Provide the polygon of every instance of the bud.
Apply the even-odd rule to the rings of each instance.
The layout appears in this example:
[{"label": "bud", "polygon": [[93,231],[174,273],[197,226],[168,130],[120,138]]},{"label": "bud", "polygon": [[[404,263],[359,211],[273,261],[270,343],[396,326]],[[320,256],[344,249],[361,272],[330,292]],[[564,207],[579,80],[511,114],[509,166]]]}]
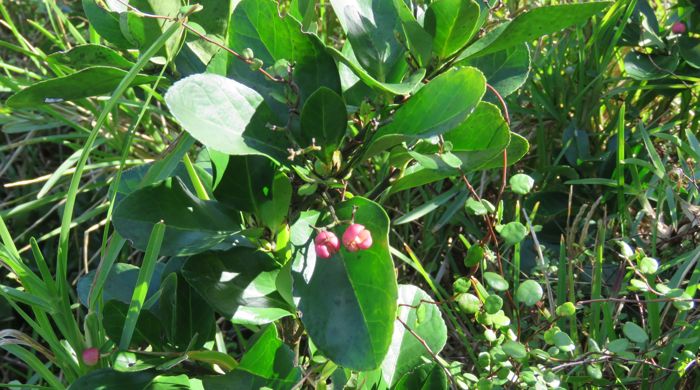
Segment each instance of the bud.
[{"label": "bud", "polygon": [[245,48],[241,53],[242,57],[246,59],[247,60],[253,60],[254,58],[254,53],[252,49],[250,48]]},{"label": "bud", "polygon": [[340,244],[338,238],[334,233],[324,230],[317,235],[315,239],[315,248],[317,256],[325,259],[329,258],[333,255],[338,252],[340,248]]},{"label": "bud", "polygon": [[263,65],[264,64],[262,60],[258,58],[254,58],[250,64],[250,68],[252,71],[256,71],[260,69]]},{"label": "bud", "polygon": [[93,347],[94,348],[89,348],[84,350],[82,354],[82,359],[84,363],[88,366],[93,366],[97,364],[99,360],[100,356],[99,350],[98,349]]},{"label": "bud", "polygon": [[676,22],[672,25],[671,29],[674,34],[684,34],[686,31],[686,25],[682,22]]},{"label": "bud", "polygon": [[371,232],[364,227],[363,225],[359,224],[351,224],[346,230],[343,235],[343,243],[348,251],[353,252],[370,248],[373,242]]}]

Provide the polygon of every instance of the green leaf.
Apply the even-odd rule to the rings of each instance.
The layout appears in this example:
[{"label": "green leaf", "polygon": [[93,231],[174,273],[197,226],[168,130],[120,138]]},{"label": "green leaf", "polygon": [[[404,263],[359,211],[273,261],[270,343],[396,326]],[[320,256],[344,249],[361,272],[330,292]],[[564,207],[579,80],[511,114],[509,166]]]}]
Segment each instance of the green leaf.
[{"label": "green leaf", "polygon": [[[202,10],[191,15],[188,19],[188,23],[197,25],[203,28],[207,38],[223,45],[227,44],[226,37],[228,29],[229,16],[232,12],[236,2],[229,0],[198,0],[197,3],[203,6]],[[196,56],[200,60],[202,64],[208,64],[214,55],[221,50],[218,46],[206,41],[192,33],[188,31],[186,45]]]},{"label": "green leaf", "polygon": [[430,62],[432,54],[432,37],[418,22],[404,0],[393,0],[393,4],[397,11],[406,41],[406,46],[417,63],[419,67],[423,68],[428,66]]},{"label": "green leaf", "polygon": [[659,267],[658,262],[656,259],[649,257],[645,257],[640,260],[639,264],[639,268],[640,272],[646,275],[652,275],[656,273]]},{"label": "green leaf", "polygon": [[198,74],[180,80],[169,89],[165,96],[165,100],[172,114],[188,133],[209,148],[232,155],[245,155],[258,154],[280,159],[286,156],[287,142],[285,138],[267,128],[266,124],[272,121],[273,114],[258,92],[236,81],[213,74]]},{"label": "green leaf", "polygon": [[581,24],[608,7],[611,2],[588,2],[590,3],[567,4],[539,7],[530,10],[517,16],[514,20],[503,23],[490,31],[470,46],[459,56],[458,60],[472,57],[476,57],[500,51],[525,42],[529,42],[541,36],[553,33],[573,25]]},{"label": "green leaf", "polygon": [[[461,65],[469,65],[477,68],[484,73],[488,83],[504,98],[513,93],[525,83],[529,75],[530,67],[530,53],[527,43],[523,43],[497,52],[460,62]],[[497,97],[493,94],[487,94],[486,97],[490,102],[499,103]]]},{"label": "green leaf", "polygon": [[[159,303],[159,316],[162,322],[166,336],[171,347],[179,351],[184,351],[189,348],[194,349],[202,348],[204,344],[212,339],[216,328],[215,323],[214,311],[200,295],[177,273],[173,272],[166,277],[162,284],[162,291]],[[191,342],[196,336],[196,342]]]},{"label": "green leaf", "polygon": [[464,294],[459,294],[457,298],[457,302],[461,310],[469,314],[473,314],[478,312],[481,308],[482,304],[478,297],[472,294],[466,293],[462,293]]},{"label": "green leaf", "polygon": [[[124,263],[116,263],[111,268],[102,291],[102,301],[107,302],[113,300],[127,304],[131,301],[132,294],[138,277],[139,267]],[[87,274],[79,279],[77,287],[77,293],[80,301],[84,306],[88,307],[88,298],[95,278],[96,270],[92,270]],[[149,284],[149,290],[147,294],[147,299],[151,298],[158,290],[161,282],[161,277],[164,267],[164,263],[158,263]]]},{"label": "green leaf", "polygon": [[438,363],[429,363],[418,366],[412,371],[404,375],[397,383],[393,390],[445,390],[449,388],[448,384],[448,380],[444,370]]},{"label": "green leaf", "polygon": [[[510,142],[506,148],[507,156],[507,165],[509,166],[514,164],[520,160],[529,150],[529,143],[525,138],[514,132],[510,132]],[[499,168],[503,167],[503,158],[502,153],[499,153],[487,162],[480,166],[480,170],[495,168]]]},{"label": "green leaf", "polygon": [[468,250],[467,255],[464,261],[465,266],[470,267],[477,265],[480,261],[484,259],[485,250],[483,246],[479,244],[473,244]]},{"label": "green leaf", "polygon": [[586,372],[594,379],[598,380],[602,379],[602,372],[599,366],[597,365],[590,364],[586,366]]},{"label": "green leaf", "polygon": [[[159,320],[150,310],[141,310],[130,344],[134,346],[152,346],[155,348],[162,348],[163,342],[162,336],[163,329]],[[122,331],[125,323],[129,307],[127,303],[114,300],[110,300],[105,303],[103,314],[103,326],[108,337],[118,345],[120,344]]]},{"label": "green leaf", "polygon": [[125,37],[121,31],[119,17],[118,13],[107,10],[97,5],[97,0],[82,0],[82,4],[84,12],[92,28],[103,38],[120,48],[125,49],[133,47],[132,43]]},{"label": "green leaf", "polygon": [[103,66],[128,69],[132,67],[134,63],[128,60],[120,53],[108,47],[95,44],[86,44],[72,47],[71,49],[50,54],[47,58],[48,62],[64,65],[78,70],[94,66]]},{"label": "green leaf", "polygon": [[[370,249],[350,253],[344,248],[337,254],[328,259],[317,258],[313,249],[308,223],[303,220],[295,224],[292,229],[292,241],[295,245],[295,260],[293,266],[294,296],[299,299],[297,307],[302,313],[301,319],[312,341],[325,356],[344,367],[356,370],[370,370],[380,366],[390,346],[397,305],[397,287],[392,259],[390,255],[388,241],[389,218],[378,204],[360,197],[355,197],[336,206],[336,215],[342,220],[350,220],[356,207],[355,222],[365,226],[372,234],[373,244]],[[343,224],[332,230],[340,238],[347,225]],[[302,231],[303,245],[299,245],[300,239],[298,229]]]},{"label": "green leaf", "polygon": [[388,92],[397,95],[406,95],[411,93],[418,88],[426,73],[426,69],[422,67],[398,82],[392,83],[380,81],[375,78],[359,65],[348,44],[341,52],[331,47],[326,48],[329,52],[336,60],[349,69],[365,84],[369,87],[379,91]]},{"label": "green leaf", "polygon": [[695,68],[700,68],[700,39],[684,36],[679,39],[679,53],[688,64]]},{"label": "green leaf", "polygon": [[497,295],[494,294],[487,296],[484,302],[484,306],[486,313],[491,314],[495,314],[501,309],[503,305],[503,301],[501,297]]},{"label": "green leaf", "polygon": [[554,345],[558,347],[561,350],[565,352],[570,352],[575,350],[575,346],[569,335],[567,333],[559,331],[554,334],[553,339]]},{"label": "green leaf", "polygon": [[533,280],[527,280],[519,285],[516,293],[516,297],[517,301],[526,305],[527,306],[533,306],[542,299],[543,295],[543,290],[540,284]]},{"label": "green leaf", "polygon": [[275,266],[274,261],[269,255],[251,248],[237,247],[224,252],[216,251],[206,252],[190,257],[183,267],[182,274],[190,285],[218,312],[230,319],[235,323],[257,325],[269,323],[283,317],[291,315],[293,311],[277,289],[276,280],[280,271]]},{"label": "green leaf", "polygon": [[[229,47],[240,53],[247,48],[251,48],[256,58],[262,60],[265,67],[273,65],[276,61],[285,60],[294,64],[293,78],[300,91],[300,107],[319,88],[324,86],[338,93],[341,92],[340,81],[336,64],[324,45],[316,35],[303,33],[300,24],[292,17],[280,17],[277,2],[272,0],[242,0],[235,7],[229,27]],[[277,120],[268,120],[268,122],[283,126],[289,121],[289,108],[286,104],[276,101],[272,94],[285,95],[285,84],[268,81],[260,72],[252,72],[246,63],[222,51],[221,53],[228,61],[228,75],[237,81],[257,91],[276,115]],[[277,139],[285,139],[277,133],[272,136]]]},{"label": "green leaf", "polygon": [[435,78],[422,88],[397,110],[391,123],[379,128],[372,139],[370,148],[366,155],[371,156],[406,140],[428,137],[444,133],[462,123],[473,111],[481,99],[485,91],[485,81],[483,75],[474,68],[467,67],[448,71]]},{"label": "green leaf", "polygon": [[509,180],[510,185],[513,192],[524,195],[530,192],[534,185],[534,179],[528,175],[524,174],[517,174],[512,176]]},{"label": "green leaf", "polygon": [[556,315],[561,317],[565,317],[572,316],[576,313],[576,309],[575,305],[571,302],[565,302],[565,303],[561,305],[556,308]]},{"label": "green leaf", "polygon": [[[447,338],[447,329],[438,306],[421,301],[434,301],[429,295],[418,287],[410,285],[399,285],[398,305],[408,305],[416,307],[400,306],[398,317],[425,342],[433,353],[438,354],[445,345]],[[394,324],[394,330],[389,350],[382,364],[382,375],[387,384],[393,385],[405,374],[422,362],[423,357],[430,358],[425,346],[397,320]],[[423,319],[418,316],[420,308],[424,308]]]},{"label": "green leaf", "polygon": [[154,185],[142,188],[125,197],[114,210],[113,221],[116,230],[136,248],[141,250],[145,249],[149,232],[156,223],[163,220],[166,225],[165,238],[160,252],[161,256],[188,255],[198,253],[213,247],[241,230],[241,221],[233,218],[240,218],[237,214],[215,201],[203,201],[187,190],[180,178],[171,178]]},{"label": "green leaf", "polygon": [[126,388],[135,389],[143,389],[153,380],[156,375],[155,371],[150,370],[133,372],[121,372],[107,368],[93,371],[81,377],[68,388],[71,390],[118,389],[122,389]]},{"label": "green leaf", "polygon": [[327,162],[329,161],[333,153],[338,147],[342,138],[346,132],[348,116],[346,106],[342,98],[335,92],[325,87],[321,87],[309,97],[304,105],[301,115],[301,133],[305,146],[311,145],[313,139],[315,139],[315,143],[322,148],[321,152]]},{"label": "green leaf", "polygon": [[499,233],[504,239],[507,245],[514,245],[522,241],[526,237],[528,233],[528,229],[520,222],[515,221],[513,222],[509,222],[508,224],[500,226],[500,230],[498,227],[497,229]]},{"label": "green leaf", "polygon": [[[68,101],[95,96],[111,94],[117,86],[127,75],[127,71],[111,67],[93,66],[69,75],[37,82],[28,87],[21,90],[8,98],[6,103],[8,107],[16,108],[33,107],[40,105]],[[154,76],[137,75],[131,83],[132,86],[155,82],[158,78]]]},{"label": "green leaf", "polygon": [[[173,26],[183,4],[181,0],[130,0],[129,5],[146,14],[164,16],[169,18],[156,18],[141,16],[135,12],[130,10],[121,14],[121,21],[120,25],[122,34],[130,41],[136,45],[139,49],[143,50],[151,46],[169,27]],[[180,31],[168,39],[157,56],[150,59],[160,64],[166,64],[166,58],[173,58],[179,48],[183,29],[180,27]]]},{"label": "green leaf", "polygon": [[394,31],[400,30],[400,22],[398,13],[392,1],[354,0],[331,0],[330,2],[337,17],[347,36],[358,63],[372,75],[372,77],[382,82],[392,82],[392,76],[395,71],[394,67],[402,65],[404,48],[397,40]]},{"label": "green leaf", "polygon": [[621,338],[622,339],[617,339],[612,341],[607,345],[607,349],[611,352],[617,354],[625,352],[629,347],[629,342],[627,339]]},{"label": "green leaf", "polygon": [[457,52],[466,45],[476,32],[479,20],[480,8],[478,4],[472,0],[438,0],[430,3],[424,18],[424,25],[426,30],[433,38],[433,51],[440,59],[444,59]]},{"label": "green leaf", "polygon": [[496,273],[492,272],[484,272],[483,276],[487,283],[490,287],[497,291],[506,291],[509,287],[509,283],[500,275]]},{"label": "green leaf", "polygon": [[278,338],[275,325],[268,325],[256,335],[256,340],[252,347],[243,355],[238,366],[232,371],[222,376],[206,376],[202,378],[203,387],[208,390],[247,389],[258,389],[264,387],[282,390],[292,389],[301,378],[301,371],[299,367],[294,366],[294,352]]},{"label": "green leaf", "polygon": [[508,340],[502,346],[503,351],[510,356],[515,359],[525,359],[528,355],[527,350],[523,344],[516,341]]},{"label": "green leaf", "polygon": [[625,336],[630,340],[638,344],[644,344],[649,341],[649,337],[642,327],[636,324],[628,321],[623,326],[623,332]]},{"label": "green leaf", "polygon": [[637,80],[652,80],[664,78],[672,74],[676,69],[679,63],[679,57],[676,55],[656,55],[644,54],[632,51],[627,54],[624,58],[624,66],[625,70],[630,77]]}]

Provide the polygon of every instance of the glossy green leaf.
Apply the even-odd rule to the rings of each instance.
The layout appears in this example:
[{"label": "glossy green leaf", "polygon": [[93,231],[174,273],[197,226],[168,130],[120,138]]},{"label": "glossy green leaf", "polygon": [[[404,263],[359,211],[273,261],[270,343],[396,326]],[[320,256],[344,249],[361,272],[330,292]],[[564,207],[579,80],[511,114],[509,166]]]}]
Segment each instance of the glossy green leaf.
[{"label": "glossy green leaf", "polygon": [[503,299],[497,295],[493,294],[486,297],[484,301],[484,308],[487,314],[496,314],[502,308],[503,304]]},{"label": "glossy green leaf", "polygon": [[679,57],[676,55],[656,55],[644,54],[632,51],[627,54],[624,58],[624,66],[625,70],[630,77],[639,80],[653,80],[667,77],[671,75],[676,69],[679,63]]},{"label": "glossy green leaf", "polygon": [[565,352],[570,352],[576,349],[575,345],[568,334],[564,332],[559,331],[554,334],[553,339],[554,345],[558,347],[561,350]]},{"label": "glossy green leaf", "polygon": [[50,54],[46,59],[50,62],[67,66],[77,70],[87,68],[93,66],[104,66],[117,68],[128,69],[132,67],[134,63],[125,58],[122,54],[108,47],[95,44],[84,44],[72,48],[68,50]]},{"label": "glossy green leaf", "polygon": [[183,267],[182,274],[190,285],[218,312],[231,319],[234,323],[249,324],[265,324],[286,316],[292,315],[293,310],[277,289],[276,280],[280,271],[275,267],[274,260],[268,255],[263,252],[244,247],[237,247],[224,252],[215,251],[202,253],[189,258]]},{"label": "glossy green leaf", "polygon": [[[262,60],[265,68],[271,66],[277,61],[284,59],[294,64],[293,78],[299,89],[301,108],[309,96],[321,87],[326,87],[338,93],[341,91],[337,67],[324,45],[316,35],[303,33],[300,24],[292,17],[280,17],[277,2],[272,0],[242,0],[235,7],[229,27],[229,47],[240,53],[248,47],[253,51],[255,58]],[[250,71],[249,65],[225,52],[220,53],[228,59],[228,75],[258,92],[276,115],[276,120],[268,120],[268,122],[282,126],[287,124],[289,116],[289,108],[286,104],[276,101],[272,94],[284,95],[284,84],[269,81],[259,72]],[[273,137],[280,140],[286,138],[277,133]]]},{"label": "glossy green leaf", "polygon": [[[336,215],[342,220],[350,220],[356,206],[355,222],[365,226],[372,233],[373,243],[371,248],[352,253],[343,248],[335,255],[328,259],[317,258],[312,243],[313,236],[307,236],[303,245],[299,246],[296,229],[309,233],[308,219],[297,222],[292,229],[292,240],[295,244],[295,259],[292,270],[295,297],[298,301],[297,307],[302,313],[301,319],[312,341],[323,355],[344,367],[357,370],[370,370],[380,366],[390,346],[397,307],[397,286],[388,244],[389,219],[383,209],[377,204],[361,197],[355,197],[336,206]],[[347,223],[333,229],[337,236],[341,237]]]},{"label": "glossy green leaf", "polygon": [[427,31],[433,38],[433,50],[440,59],[444,59],[457,52],[467,44],[477,31],[479,19],[480,9],[479,4],[472,0],[437,0],[430,3],[424,18],[424,26]]},{"label": "glossy green leaf", "polygon": [[327,88],[321,87],[309,97],[304,105],[301,115],[301,133],[302,139],[306,146],[311,145],[314,138],[316,144],[322,148],[321,153],[328,162],[333,153],[338,147],[342,138],[345,134],[348,117],[346,106],[341,97],[337,93]]},{"label": "glossy green leaf", "polygon": [[[530,67],[530,54],[527,42],[503,50],[461,62],[460,64],[474,66],[484,73],[487,81],[503,98],[513,93],[525,83],[529,75]],[[485,97],[490,101],[496,104],[500,104],[497,98],[494,94],[490,93]]]},{"label": "glossy green leaf", "polygon": [[[7,106],[14,108],[34,107],[40,105],[73,100],[95,96],[111,94],[128,72],[124,70],[110,67],[93,66],[69,75],[37,82],[28,87],[21,90],[7,99]],[[154,82],[158,78],[154,76],[137,75],[131,84],[132,86]]]},{"label": "glossy green leaf", "polygon": [[342,52],[330,47],[327,49],[337,61],[348,68],[365,84],[369,87],[379,91],[389,92],[395,95],[406,95],[411,93],[418,88],[426,73],[425,69],[421,68],[403,79],[393,83],[385,82],[379,80],[374,77],[358,64],[348,45]]},{"label": "glossy green leaf", "polygon": [[[510,131],[510,142],[506,148],[507,156],[507,165],[509,166],[516,163],[525,156],[529,149],[529,142],[525,138],[518,134]],[[499,168],[503,167],[503,157],[502,153],[499,153],[487,162],[480,166],[480,169],[484,169]]]},{"label": "glossy green leaf", "polygon": [[189,134],[209,148],[232,155],[243,155],[260,154],[278,158],[286,156],[287,140],[266,127],[267,123],[271,122],[273,114],[258,92],[236,81],[213,74],[198,74],[180,80],[169,89],[165,96],[165,100],[172,114]]},{"label": "glossy green leaf", "polygon": [[542,299],[543,295],[543,290],[540,284],[533,280],[526,280],[519,285],[516,293],[516,297],[517,301],[526,305],[527,306],[533,306]]},{"label": "glossy green leaf", "polygon": [[700,39],[684,36],[679,39],[679,53],[688,64],[696,68],[700,68]]},{"label": "glossy green leaf", "polygon": [[[447,341],[447,329],[438,306],[421,301],[434,301],[429,295],[418,287],[410,285],[399,285],[399,294],[398,305],[408,305],[417,307],[399,306],[398,317],[426,343],[432,352],[437,354],[441,351]],[[394,330],[390,347],[388,352],[382,363],[382,375],[386,383],[393,385],[405,374],[422,362],[422,357],[430,358],[425,346],[397,320],[394,324]],[[419,312],[423,313],[419,317]]]},{"label": "glossy green leaf", "polygon": [[572,316],[576,313],[576,306],[571,302],[566,302],[561,305],[559,305],[556,309],[556,315],[561,317],[565,317]]},{"label": "glossy green leaf", "polygon": [[638,344],[643,344],[649,342],[649,337],[645,330],[641,327],[635,323],[629,321],[624,324],[622,329],[625,336],[630,340]]},{"label": "glossy green leaf", "polygon": [[107,368],[93,371],[81,377],[68,388],[71,390],[120,389],[128,388],[137,389],[143,389],[153,380],[156,375],[155,371],[150,370],[133,372],[121,372]]},{"label": "glossy green leaf", "polygon": [[149,233],[154,224],[164,220],[166,227],[165,236],[160,252],[161,256],[188,255],[198,253],[213,247],[241,230],[239,216],[233,211],[214,201],[204,201],[198,198],[187,189],[179,178],[171,178],[151,186],[144,187],[125,197],[114,210],[113,221],[115,229],[137,249],[145,249]]},{"label": "glossy green leaf", "polygon": [[[116,263],[111,268],[102,291],[102,298],[104,302],[115,300],[127,304],[130,302],[139,272],[139,268],[133,265],[124,263]],[[95,276],[96,270],[92,270],[87,274],[79,279],[77,287],[77,292],[80,302],[87,307],[90,292]],[[147,295],[147,299],[153,296],[159,288],[164,267],[163,263],[157,263],[153,276],[149,284],[149,290]]]},{"label": "glossy green leaf", "polygon": [[412,371],[406,374],[401,378],[393,389],[396,390],[444,390],[448,389],[448,379],[443,368],[437,363],[428,363],[417,367]]},{"label": "glossy green leaf", "polygon": [[[162,348],[163,342],[163,330],[159,319],[149,310],[141,310],[131,341],[131,345],[140,346],[153,346],[153,348]],[[119,345],[122,333],[129,307],[127,303],[114,300],[110,300],[105,303],[103,314],[103,324],[106,334],[115,344]]]},{"label": "glossy green leaf", "polygon": [[423,87],[395,112],[392,123],[379,128],[372,139],[372,144],[367,152],[368,156],[376,154],[405,140],[432,136],[444,133],[462,123],[473,111],[481,99],[485,91],[485,81],[483,75],[475,68],[467,67],[448,71],[442,74]]},{"label": "glossy green leaf", "polygon": [[[467,254],[464,260],[464,264],[468,267],[472,267],[480,263],[484,258],[485,250],[483,246],[479,244],[474,244],[468,249]],[[477,202],[478,204],[483,206],[482,203]]]},{"label": "glossy green leaf", "polygon": [[509,179],[509,183],[513,192],[519,194],[524,195],[530,192],[534,185],[534,179],[528,175],[520,173],[514,175]]},{"label": "glossy green leaf", "polygon": [[[188,347],[192,349],[198,349],[213,338],[215,329],[215,322],[214,311],[200,295],[177,273],[173,272],[168,275],[162,283],[161,296],[159,302],[159,316],[162,322],[165,335],[171,347],[176,350],[185,351]],[[196,336],[196,342],[192,342]]]},{"label": "glossy green leaf", "polygon": [[392,82],[392,74],[398,63],[403,61],[402,57],[404,50],[397,40],[394,31],[400,30],[400,19],[392,1],[360,0],[331,0],[330,2],[337,17],[346,34],[359,65],[368,71],[372,77],[382,82]]},{"label": "glossy green leaf", "polygon": [[254,343],[242,357],[238,366],[232,371],[225,375],[219,376],[207,376],[202,379],[204,388],[208,390],[251,389],[258,389],[264,387],[281,390],[292,389],[302,377],[300,368],[294,366],[294,352],[278,338],[275,325],[269,325],[259,332]]},{"label": "glossy green leaf", "polygon": [[657,260],[653,258],[649,257],[643,257],[639,262],[639,269],[643,274],[648,275],[652,275],[656,273],[658,269],[659,265]]},{"label": "glossy green leaf", "polygon": [[432,54],[432,37],[419,23],[404,0],[392,0],[395,8],[396,8],[406,42],[406,46],[419,67],[427,67],[430,62]]},{"label": "glossy green leaf", "polygon": [[587,2],[589,3],[566,4],[538,7],[521,14],[511,21],[503,23],[490,31],[465,50],[458,58],[459,60],[467,58],[481,56],[507,49],[507,48],[529,42],[541,36],[553,33],[570,26],[583,23],[609,6],[610,2]]},{"label": "glossy green leaf", "polygon": [[490,287],[497,291],[506,291],[509,287],[509,283],[500,275],[496,273],[492,272],[484,272],[483,276],[487,283]]},{"label": "glossy green leaf", "polygon": [[119,14],[103,8],[98,5],[96,0],[82,0],[83,10],[91,26],[101,37],[122,49],[130,48],[134,46],[123,34],[120,27]]},{"label": "glossy green leaf", "polygon": [[520,222],[515,221],[509,223],[505,225],[499,226],[496,229],[501,236],[504,240],[507,245],[514,245],[522,241],[526,237],[528,233],[528,229]]}]

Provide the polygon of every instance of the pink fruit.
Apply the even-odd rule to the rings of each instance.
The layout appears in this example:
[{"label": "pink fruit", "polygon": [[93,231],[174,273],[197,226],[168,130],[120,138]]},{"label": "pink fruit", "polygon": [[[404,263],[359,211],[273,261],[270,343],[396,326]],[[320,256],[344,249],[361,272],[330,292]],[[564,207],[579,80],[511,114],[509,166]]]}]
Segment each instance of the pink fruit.
[{"label": "pink fruit", "polygon": [[673,33],[678,34],[682,34],[686,32],[686,25],[682,22],[676,22],[672,25],[671,29]]},{"label": "pink fruit", "polygon": [[100,356],[99,350],[96,348],[88,348],[83,351],[82,355],[82,359],[84,363],[88,366],[93,366],[98,363]]},{"label": "pink fruit", "polygon": [[317,235],[315,239],[315,247],[316,253],[318,257],[326,259],[331,257],[331,256],[339,251],[340,247],[339,239],[334,233],[324,230]]},{"label": "pink fruit", "polygon": [[355,252],[359,250],[363,250],[367,249],[371,247],[373,242],[371,232],[364,227],[363,225],[359,224],[351,224],[346,230],[343,235],[343,243],[349,252]]}]

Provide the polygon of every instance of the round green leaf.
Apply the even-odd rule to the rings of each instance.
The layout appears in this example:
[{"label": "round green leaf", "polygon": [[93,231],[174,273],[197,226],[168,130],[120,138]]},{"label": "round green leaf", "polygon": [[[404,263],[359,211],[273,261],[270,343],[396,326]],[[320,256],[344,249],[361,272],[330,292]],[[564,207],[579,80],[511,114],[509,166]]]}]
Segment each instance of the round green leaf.
[{"label": "round green leaf", "polygon": [[529,193],[532,189],[534,185],[534,179],[528,175],[524,174],[516,174],[511,177],[509,181],[512,191],[518,194],[522,194],[523,195]]},{"label": "round green leaf", "polygon": [[453,283],[453,288],[456,294],[457,293],[465,293],[469,291],[471,287],[471,283],[469,278],[465,277],[462,277],[458,279]]},{"label": "round green leaf", "polygon": [[527,280],[522,283],[519,286],[516,293],[516,297],[517,301],[522,303],[528,306],[532,306],[536,304],[542,298],[543,294],[543,290],[540,284],[533,280]]},{"label": "round green leaf", "polygon": [[[527,43],[525,42],[501,51],[496,52],[458,63],[473,66],[481,70],[486,77],[488,83],[504,98],[514,92],[526,82],[529,75],[530,67],[530,52]],[[486,99],[491,102],[498,103],[498,98],[493,94],[487,94]]]},{"label": "round green leaf", "polygon": [[565,302],[565,303],[561,305],[556,308],[556,314],[561,317],[566,317],[574,315],[576,311],[576,309],[575,305],[571,302]]},{"label": "round green leaf", "polygon": [[471,314],[478,312],[481,307],[481,302],[477,296],[468,293],[464,293],[457,296],[457,302],[461,310],[462,310],[466,313]]},{"label": "round green leaf", "polygon": [[639,271],[646,275],[652,275],[656,273],[658,269],[658,262],[656,259],[649,257],[645,257],[640,260],[639,265]]},{"label": "round green leaf", "polygon": [[485,272],[483,276],[487,283],[490,287],[497,291],[506,291],[509,287],[509,283],[500,275],[496,273],[492,272]]},{"label": "round green leaf", "polygon": [[484,306],[485,309],[488,314],[494,314],[498,312],[501,308],[503,304],[502,298],[498,295],[492,294],[485,299]]},{"label": "round green leaf", "polygon": [[560,332],[555,333],[553,337],[553,341],[556,346],[561,350],[565,352],[569,352],[575,350],[575,346],[569,335],[567,333],[559,331]]},{"label": "round green leaf", "polygon": [[425,14],[424,21],[424,28],[433,38],[433,51],[441,59],[446,58],[460,50],[472,37],[476,31],[477,25],[479,20],[480,8],[478,4],[472,0],[467,1],[463,0],[438,0],[431,2]]},{"label": "round green leaf", "polygon": [[497,229],[499,233],[503,238],[508,245],[514,245],[520,242],[527,236],[528,230],[522,223],[518,222],[509,222],[508,224],[500,226],[500,230],[498,227]]},{"label": "round green leaf", "polygon": [[515,359],[522,359],[527,357],[528,355],[527,351],[525,347],[522,343],[516,342],[517,341],[507,340],[502,346],[503,351],[510,356]]},{"label": "round green leaf", "polygon": [[629,345],[629,341],[626,340],[628,339],[620,338],[622,339],[617,339],[610,342],[607,346],[607,348],[610,352],[615,353],[622,353],[624,352],[628,349]]},{"label": "round green leaf", "polygon": [[[312,244],[313,236],[308,222],[295,223],[291,232],[295,255],[292,271],[295,298],[298,302],[297,307],[302,313],[301,319],[312,341],[323,355],[344,367],[356,370],[371,370],[380,366],[390,346],[397,309],[397,286],[393,263],[389,250],[388,238],[389,220],[383,209],[377,204],[361,197],[355,197],[336,206],[336,214],[340,220],[350,220],[355,209],[355,222],[365,226],[372,233],[373,243],[371,248],[352,253],[343,248],[329,259],[317,258]],[[300,239],[297,229],[307,233],[304,245],[297,245]],[[343,224],[333,229],[337,236],[341,236],[347,225]]]},{"label": "round green leaf", "polygon": [[642,327],[636,324],[628,321],[623,326],[623,332],[626,337],[630,340],[634,342],[639,344],[643,344],[649,341],[649,337]]},{"label": "round green leaf", "polygon": [[592,378],[597,380],[602,379],[602,372],[599,366],[597,365],[590,364],[586,366],[586,370],[587,372]]},{"label": "round green leaf", "polygon": [[[445,345],[447,338],[447,329],[438,306],[422,302],[434,300],[428,294],[416,286],[408,285],[400,285],[398,304],[405,305],[418,306],[417,310],[407,306],[399,306],[398,317],[426,343],[434,353],[439,353]],[[381,367],[384,380],[391,385],[395,384],[401,377],[423,361],[423,357],[430,358],[430,354],[426,350],[425,346],[397,320],[394,324],[394,331],[391,344]],[[423,319],[418,317],[423,307]]]},{"label": "round green leaf", "polygon": [[468,250],[467,255],[464,261],[465,266],[472,267],[478,264],[484,257],[484,247],[479,244],[473,244]]}]

